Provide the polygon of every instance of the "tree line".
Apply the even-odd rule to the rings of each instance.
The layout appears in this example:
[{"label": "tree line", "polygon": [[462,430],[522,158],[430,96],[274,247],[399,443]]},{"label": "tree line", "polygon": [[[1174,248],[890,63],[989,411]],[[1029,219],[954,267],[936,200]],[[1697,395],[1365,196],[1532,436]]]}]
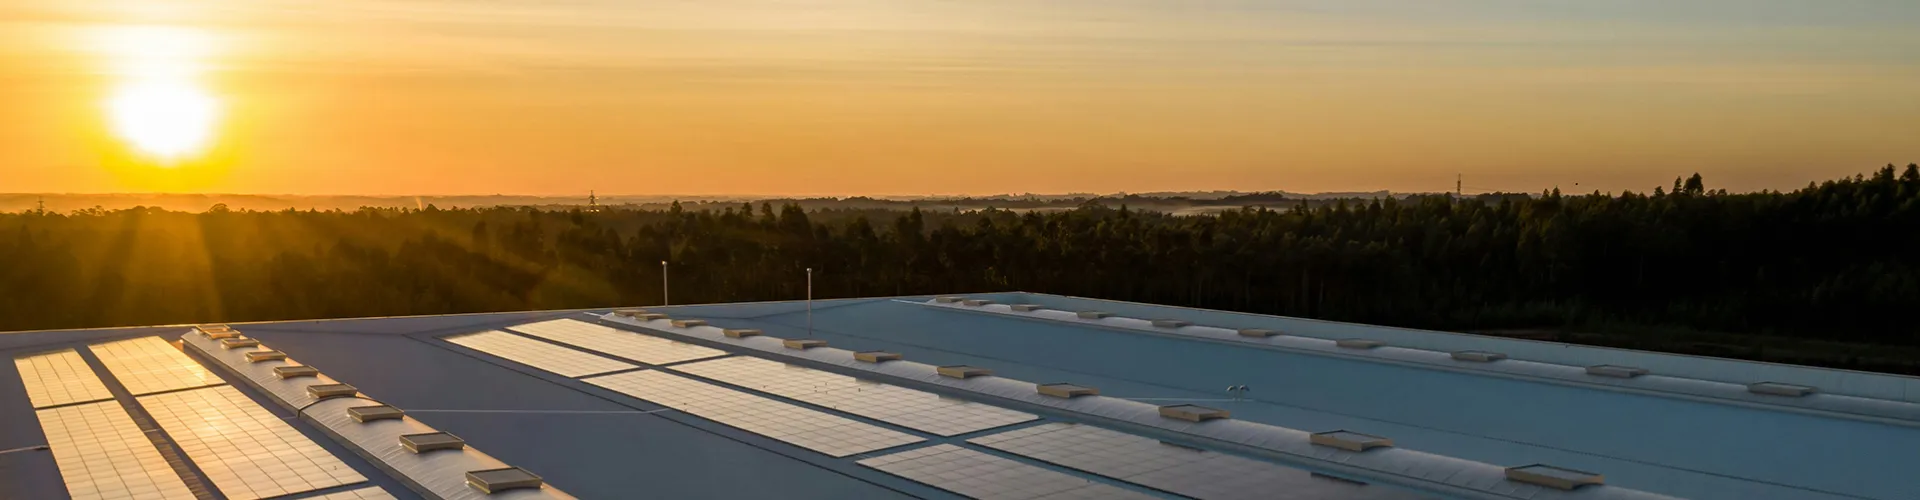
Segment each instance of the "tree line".
[{"label": "tree line", "polygon": [[1178,216],[1092,201],[1067,210],[802,209],[798,204],[746,203],[697,209],[562,211],[504,207],[397,209],[177,212],[146,208],[0,215],[0,330],[455,313],[656,304],[661,301],[661,261],[670,262],[674,303],[780,300],[804,296],[804,268],[814,268],[816,298],[1018,290],[1413,327],[1464,330],[1588,328],[1621,332],[1608,342],[1660,348],[1659,331],[1702,331],[1744,336],[1920,346],[1920,327],[1910,318],[1920,307],[1920,171],[1908,164],[1783,192],[1730,193],[1708,189],[1698,174],[1651,193],[1459,197],[1441,195],[1351,200]]}]

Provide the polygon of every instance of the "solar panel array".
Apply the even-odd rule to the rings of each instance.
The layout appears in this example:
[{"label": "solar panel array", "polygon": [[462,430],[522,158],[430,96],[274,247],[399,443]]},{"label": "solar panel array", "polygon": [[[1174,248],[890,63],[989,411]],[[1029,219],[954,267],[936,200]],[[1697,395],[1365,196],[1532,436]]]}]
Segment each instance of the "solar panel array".
[{"label": "solar panel array", "polygon": [[510,330],[623,358],[656,365],[722,356],[727,355],[725,351],[612,328],[571,319],[560,319],[508,327]]},{"label": "solar panel array", "polygon": [[90,349],[102,363],[129,392],[136,396],[174,390],[220,385],[225,382],[161,338],[149,336],[90,345]]},{"label": "solar panel array", "polygon": [[139,402],[224,496],[233,499],[259,499],[363,482],[366,478],[272,413],[232,387],[207,388],[139,397]]},{"label": "solar panel array", "polygon": [[1154,439],[1091,426],[1067,423],[1051,423],[970,439],[969,442],[1058,465],[1203,500],[1348,498],[1353,499],[1378,499],[1423,498],[1410,493],[1315,477],[1310,472],[1237,456],[1167,444]]},{"label": "solar panel array", "polygon": [[980,403],[942,397],[933,393],[858,379],[849,376],[752,357],[732,357],[674,366],[674,370],[757,390],[943,436],[951,436],[1035,420],[1035,415]]},{"label": "solar panel array", "polygon": [[583,379],[588,383],[811,450],[835,457],[843,457],[923,441],[918,437],[814,410],[666,373],[648,370]]},{"label": "solar panel array", "polygon": [[113,499],[194,499],[194,495],[158,451],[154,444],[136,424],[117,400],[40,410],[36,413],[68,492],[74,500]]},{"label": "solar panel array", "polygon": [[1082,499],[1151,499],[1156,497],[1141,493],[949,444],[942,444],[861,460],[858,464],[976,499],[1034,499],[1057,500]]},{"label": "solar panel array", "polygon": [[81,356],[73,348],[59,351],[16,357],[14,361],[32,406],[38,408],[111,399],[112,395]]},{"label": "solar panel array", "polygon": [[562,347],[500,331],[488,331],[445,337],[445,341],[567,377],[581,377],[628,369],[639,368],[635,365],[600,356]]}]

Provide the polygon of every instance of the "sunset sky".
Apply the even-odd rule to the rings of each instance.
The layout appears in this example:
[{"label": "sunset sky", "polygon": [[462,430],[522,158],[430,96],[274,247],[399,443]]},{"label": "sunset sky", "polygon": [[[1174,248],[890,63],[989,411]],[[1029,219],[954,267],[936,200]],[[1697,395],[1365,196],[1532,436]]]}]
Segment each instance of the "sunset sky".
[{"label": "sunset sky", "polygon": [[1909,0],[574,0],[422,0],[236,1],[0,0],[0,192],[195,192],[321,194],[766,194],[792,195],[1038,193],[1190,190],[1443,191],[1464,173],[1468,190],[1647,190],[1698,170],[1714,188],[1787,189],[1892,163],[1920,162],[1920,2]]}]

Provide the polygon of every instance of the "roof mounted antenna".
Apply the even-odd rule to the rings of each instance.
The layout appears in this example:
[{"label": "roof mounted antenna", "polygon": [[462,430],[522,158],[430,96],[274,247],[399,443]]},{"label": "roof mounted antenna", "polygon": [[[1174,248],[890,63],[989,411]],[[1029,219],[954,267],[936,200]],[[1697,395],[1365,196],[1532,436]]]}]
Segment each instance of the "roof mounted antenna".
[{"label": "roof mounted antenna", "polygon": [[665,259],[661,261],[662,273],[662,287],[663,299],[662,306],[670,305],[668,282],[668,263]]},{"label": "roof mounted antenna", "polygon": [[811,318],[812,304],[812,288],[813,284],[812,275],[812,270],[809,266],[806,270],[807,287],[806,295],[807,338],[812,338],[813,334],[813,323]]}]

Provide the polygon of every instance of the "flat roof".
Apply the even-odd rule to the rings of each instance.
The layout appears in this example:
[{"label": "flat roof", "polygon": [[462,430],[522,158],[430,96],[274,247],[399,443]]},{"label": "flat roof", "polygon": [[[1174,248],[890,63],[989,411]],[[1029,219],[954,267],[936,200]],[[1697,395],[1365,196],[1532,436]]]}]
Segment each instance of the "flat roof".
[{"label": "flat roof", "polygon": [[[707,322],[712,329],[761,329],[767,338],[712,341],[686,328],[610,320],[609,309],[235,324],[231,327],[438,430],[451,433],[506,464],[526,468],[566,493],[589,499],[643,491],[667,497],[958,498],[954,492],[858,463],[866,459],[932,446],[955,446],[994,456],[994,464],[1037,468],[1151,497],[1172,497],[1151,487],[970,443],[966,440],[1041,424],[1107,422],[1069,406],[1035,406],[967,388],[976,382],[1070,383],[1099,389],[1099,396],[1048,400],[1076,406],[1092,398],[1153,405],[1195,404],[1230,411],[1229,428],[1245,436],[1245,446],[1175,427],[1114,426],[1120,431],[1317,474],[1336,473],[1336,464],[1261,452],[1261,433],[1349,431],[1392,439],[1393,446],[1359,453],[1403,453],[1477,466],[1507,467],[1542,464],[1605,475],[1605,486],[1539,491],[1534,498],[1636,498],[1637,492],[1692,498],[1912,498],[1920,486],[1902,459],[1920,446],[1920,423],[1852,418],[1760,402],[1729,401],[1637,389],[1425,366],[1363,357],[1391,349],[1478,350],[1508,354],[1511,360],[1572,365],[1614,364],[1647,368],[1655,375],[1741,384],[1765,381],[1820,387],[1810,398],[1889,396],[1911,378],[1056,296],[1024,293],[965,294],[999,304],[1039,304],[1074,321],[1017,316],[1048,312],[935,303],[931,296],[815,301],[810,332],[803,302],[646,307],[648,311]],[[910,388],[1036,414],[1034,421],[950,436],[922,432],[845,408],[799,400],[747,386],[707,383],[921,438],[922,442],[834,458],[688,411],[663,411],[665,406],[451,343],[440,338],[556,319],[568,319]],[[0,352],[10,357],[145,335],[177,340],[189,326],[0,333]],[[1270,328],[1291,337],[1379,339],[1391,347],[1329,354],[1182,336],[1185,330]],[[17,372],[0,369],[0,451],[46,444]],[[57,468],[45,451],[0,452],[0,480],[38,498],[65,498]],[[292,419],[305,434],[399,498],[414,498],[405,483],[306,420]],[[919,381],[898,374],[900,364],[971,365],[993,370],[990,377]],[[841,366],[811,361],[842,350],[899,352],[906,360]],[[215,369],[234,387],[282,417],[295,414],[245,377]],[[1389,478],[1366,490],[1452,497],[1457,491]],[[1135,331],[1123,327],[1126,319],[1177,319],[1194,324],[1181,330]],[[1110,311],[1122,327],[1074,322],[1084,310]],[[803,350],[778,348],[780,339],[825,339],[831,347]],[[673,366],[631,362],[637,369],[675,373]],[[775,346],[766,352],[742,347],[761,340]],[[213,368],[218,362],[196,354],[194,359]]]}]

